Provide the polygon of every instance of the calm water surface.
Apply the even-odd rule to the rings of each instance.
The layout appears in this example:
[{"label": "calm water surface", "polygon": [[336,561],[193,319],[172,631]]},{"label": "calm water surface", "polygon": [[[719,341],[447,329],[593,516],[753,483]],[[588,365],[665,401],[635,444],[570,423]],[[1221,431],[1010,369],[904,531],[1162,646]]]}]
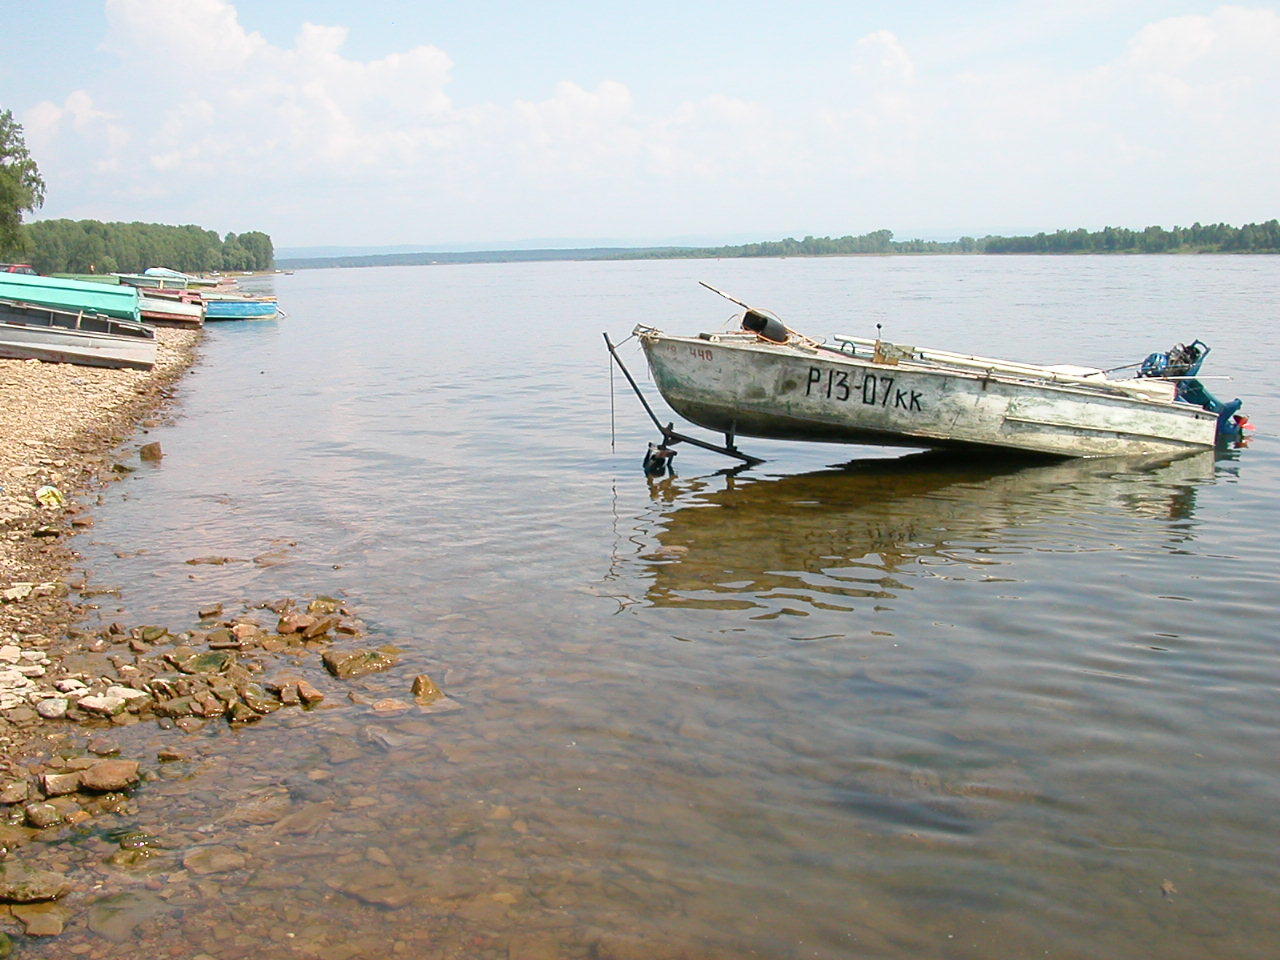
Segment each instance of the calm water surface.
[{"label": "calm water surface", "polygon": [[[102,617],[189,627],[199,604],[335,593],[404,653],[400,668],[345,685],[303,667],[327,693],[326,710],[277,713],[249,729],[162,733],[145,724],[125,731],[138,751],[178,741],[197,758],[144,788],[139,826],[163,835],[171,849],[147,870],[113,872],[127,924],[71,927],[59,943],[95,956],[252,957],[738,958],[1273,957],[1278,940],[1278,734],[1276,365],[1280,259],[1272,257],[960,258],[941,257],[454,266],[306,272],[274,281],[287,321],[210,326],[201,361],[184,383],[174,421],[154,432],[167,457],[112,488],[81,548],[94,575],[124,590]],[[1049,465],[743,440],[769,463],[733,475],[713,453],[682,451],[676,477],[646,481],[638,461],[653,431],[618,378],[616,451],[610,447],[610,377],[600,331],[623,337],[637,321],[684,333],[720,327],[733,309],[695,284],[704,278],[816,335],[855,333],[981,354],[1114,366],[1199,335],[1215,347],[1205,372],[1235,376],[1214,388],[1243,398],[1261,433],[1249,450],[1162,463],[1084,462]],[[409,678],[425,670],[462,706],[455,713],[379,716],[344,693],[407,698]],[[232,846],[249,859],[236,873],[194,877],[181,870],[182,854],[205,843]],[[194,555],[253,556],[276,551],[279,566],[188,567]],[[624,352],[636,373],[644,364],[633,340]]]}]

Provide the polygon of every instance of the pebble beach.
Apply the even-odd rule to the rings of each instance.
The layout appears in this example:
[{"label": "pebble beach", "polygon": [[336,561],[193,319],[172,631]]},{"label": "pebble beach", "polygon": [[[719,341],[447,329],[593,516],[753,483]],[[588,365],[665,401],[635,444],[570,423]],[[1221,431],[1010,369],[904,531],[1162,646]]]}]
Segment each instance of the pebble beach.
[{"label": "pebble beach", "polygon": [[[74,640],[73,624],[82,610],[73,591],[85,583],[72,574],[76,556],[65,542],[68,535],[93,524],[84,502],[92,497],[94,488],[133,468],[118,460],[120,445],[162,411],[176,381],[193,362],[201,331],[164,329],[157,331],[158,361],[151,371],[104,369],[26,360],[0,360],[0,800],[5,815],[0,825],[0,896],[5,900],[0,915],[29,936],[57,936],[70,912],[57,903],[74,885],[61,871],[56,846],[45,846],[35,858],[23,852],[33,841],[59,841],[57,826],[76,824],[126,801],[120,792],[137,782],[139,763],[117,757],[118,750],[100,741],[94,759],[58,756],[68,704],[64,691],[88,685],[68,678],[61,665]],[[83,804],[68,798],[86,790]]]}]

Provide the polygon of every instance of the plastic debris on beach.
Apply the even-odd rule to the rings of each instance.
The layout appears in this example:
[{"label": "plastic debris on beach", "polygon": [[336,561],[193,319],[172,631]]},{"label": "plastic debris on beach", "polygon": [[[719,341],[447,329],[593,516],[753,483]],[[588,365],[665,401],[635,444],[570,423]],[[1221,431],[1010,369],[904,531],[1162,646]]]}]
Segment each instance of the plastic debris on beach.
[{"label": "plastic debris on beach", "polygon": [[35,491],[35,498],[42,505],[48,507],[66,507],[66,499],[59,489],[51,485],[43,485]]}]

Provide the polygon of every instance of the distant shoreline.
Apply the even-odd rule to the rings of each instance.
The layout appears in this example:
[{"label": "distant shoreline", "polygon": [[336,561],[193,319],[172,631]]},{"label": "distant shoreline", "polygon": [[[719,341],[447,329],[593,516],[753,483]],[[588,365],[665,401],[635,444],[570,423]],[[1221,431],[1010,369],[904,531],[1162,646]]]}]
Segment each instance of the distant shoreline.
[{"label": "distant shoreline", "polygon": [[894,240],[892,231],[881,230],[857,236],[806,238],[714,247],[599,247],[399,253],[277,259],[277,270],[359,267],[568,261],[732,259],[809,257],[917,255],[997,255],[1020,254],[1049,255],[1129,255],[1227,253],[1280,253],[1280,222],[1274,219],[1261,224],[1249,223],[1237,228],[1223,223],[1169,228],[1154,226],[1138,230],[1108,227],[1094,233],[1081,229],[1028,236],[962,237],[954,241]]},{"label": "distant shoreline", "polygon": [[593,255],[571,251],[477,251],[470,253],[438,253],[411,255],[376,255],[356,257],[294,258],[278,260],[276,270],[253,276],[270,276],[300,270],[330,268],[361,268],[395,266],[455,265],[496,263],[577,262],[639,260],[783,259],[794,258],[819,259],[851,258],[953,256],[968,257],[1033,256],[1054,257],[1095,256],[1191,256],[1209,254],[1242,255],[1280,255],[1280,250],[1245,250],[1229,251],[1196,248],[1154,252],[1128,250],[1118,251],[1000,252],[988,251],[893,251],[876,253],[771,254],[754,256],[704,254],[700,253],[643,255],[642,251],[611,251],[604,255]]}]

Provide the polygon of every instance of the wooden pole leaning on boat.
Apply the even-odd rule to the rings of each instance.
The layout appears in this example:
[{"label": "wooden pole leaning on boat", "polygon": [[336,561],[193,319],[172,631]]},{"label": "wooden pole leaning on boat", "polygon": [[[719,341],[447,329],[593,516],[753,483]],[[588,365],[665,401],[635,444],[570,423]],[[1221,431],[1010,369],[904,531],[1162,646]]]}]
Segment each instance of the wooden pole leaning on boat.
[{"label": "wooden pole leaning on boat", "polygon": [[656,416],[634,379],[618,354],[607,333],[603,333],[603,337],[610,353],[638,398],[648,416],[663,436],[663,446],[682,442],[737,459],[749,465],[763,464],[764,460],[744,453],[735,447],[721,446],[676,432],[673,428],[673,424],[669,423],[664,427]]}]

